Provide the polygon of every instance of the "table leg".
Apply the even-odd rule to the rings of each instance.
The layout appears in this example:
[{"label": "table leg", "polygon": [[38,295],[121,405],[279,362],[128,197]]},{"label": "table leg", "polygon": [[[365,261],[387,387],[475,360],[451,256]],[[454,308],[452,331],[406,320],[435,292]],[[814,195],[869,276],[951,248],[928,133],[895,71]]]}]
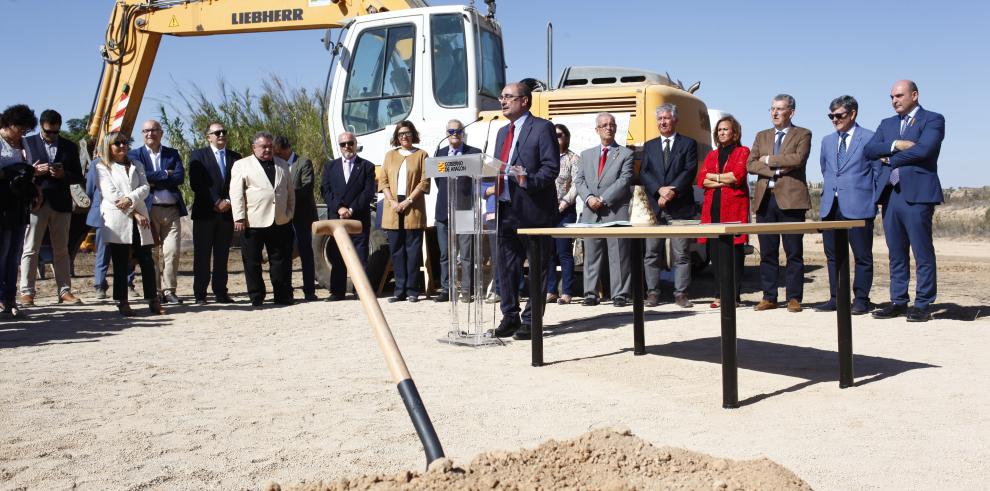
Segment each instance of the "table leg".
[{"label": "table leg", "polygon": [[735,252],[733,235],[720,235],[717,240],[717,250],[719,265],[719,287],[721,307],[721,334],[723,394],[723,408],[738,408],[737,363],[736,308],[736,297],[734,273],[734,258]]},{"label": "table leg", "polygon": [[849,242],[848,241],[848,229],[838,229],[834,231],[837,278],[836,297],[836,304],[838,335],[838,347],[840,388],[847,388],[853,386],[854,382],[853,367],[852,334],[850,300]]},{"label": "table leg", "polygon": [[638,356],[646,354],[645,345],[644,322],[644,264],[642,259],[643,255],[643,243],[645,239],[637,238],[632,238],[630,247],[630,257],[632,258],[631,271],[632,295],[633,307],[634,355]]},{"label": "table leg", "polygon": [[530,250],[529,259],[529,277],[531,312],[531,336],[532,366],[537,367],[543,366],[543,317],[545,305],[545,299],[543,285],[545,279],[543,273],[544,241],[542,236],[531,236],[528,241]]}]

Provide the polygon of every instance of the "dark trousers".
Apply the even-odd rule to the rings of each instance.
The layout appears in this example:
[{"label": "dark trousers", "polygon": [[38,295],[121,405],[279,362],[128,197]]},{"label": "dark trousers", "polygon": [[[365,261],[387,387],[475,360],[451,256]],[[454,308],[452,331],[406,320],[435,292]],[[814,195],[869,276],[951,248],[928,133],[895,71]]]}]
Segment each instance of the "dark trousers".
[{"label": "dark trousers", "polygon": [[207,287],[212,282],[212,290],[215,296],[222,296],[227,294],[228,271],[228,260],[233,234],[233,219],[216,218],[204,218],[193,220],[193,242],[194,256],[193,271],[194,275],[193,290],[196,299],[205,299]]},{"label": "dark trousers", "polygon": [[312,222],[292,222],[293,234],[297,250],[300,258],[303,281],[303,292],[307,295],[315,294],[315,272],[314,255],[312,247],[312,232],[311,228]]},{"label": "dark trousers", "polygon": [[89,232],[90,228],[86,223],[87,215],[84,213],[73,213],[70,219],[70,227],[68,237],[68,249],[70,265],[70,274],[75,277],[74,264],[75,258],[82,244]]},{"label": "dark trousers", "polygon": [[416,282],[419,269],[422,259],[422,249],[423,229],[408,230],[404,228],[404,216],[399,214],[399,229],[391,230],[386,229],[395,281],[395,287],[394,296],[401,297],[417,296]]},{"label": "dark trousers", "polygon": [[[856,304],[866,307],[870,304],[870,294],[873,278],[873,258],[872,253],[874,222],[874,217],[865,219],[865,226],[848,230],[849,245],[852,250],[855,263],[855,278],[852,285]],[[837,275],[835,257],[836,253],[835,232],[826,230],[823,234],[823,244],[826,257],[830,291],[830,300],[834,301],[836,296],[836,281]],[[832,208],[824,220],[828,221],[843,220],[849,219],[839,211],[839,201],[837,197],[833,202]]]},{"label": "dark trousers", "polygon": [[[733,266],[734,270],[734,281],[735,279],[734,289],[737,299],[741,296],[741,288],[744,271],[745,253],[743,244],[734,244],[734,262]],[[715,298],[719,298],[720,294],[719,283],[721,277],[720,274],[721,263],[719,261],[719,256],[717,250],[717,239],[708,239],[706,243],[708,256],[711,260],[715,282]]]},{"label": "dark trousers", "polygon": [[437,220],[435,223],[435,231],[437,238],[439,252],[441,292],[450,293],[449,280],[450,276],[449,257],[449,226],[447,222]]},{"label": "dark trousers", "polygon": [[[578,294],[574,284],[574,271],[575,263],[573,255],[573,239],[569,238],[553,238],[554,245],[547,273],[547,291],[554,294],[558,294],[558,275],[555,266],[560,265],[560,293],[573,296]],[[576,212],[572,205],[561,214],[561,220],[558,225],[559,226],[576,222]]]},{"label": "dark trousers", "polygon": [[[778,294],[779,260],[780,244],[782,240],[787,263],[785,269],[785,291],[787,300],[794,299],[800,302],[803,297],[804,266],[803,257],[803,234],[760,234],[758,238],[761,254],[760,273],[764,299],[777,302]],[[768,198],[764,198],[763,203],[756,211],[756,223],[804,222],[806,210],[787,210],[779,208],[776,200],[771,192],[767,190]]]},{"label": "dark trousers", "polygon": [[248,295],[253,303],[262,303],[267,293],[262,275],[262,249],[267,251],[269,263],[269,272],[275,303],[287,303],[292,301],[291,270],[292,232],[290,223],[280,225],[273,225],[262,228],[249,228],[242,233],[242,256]]},{"label": "dark trousers", "polygon": [[10,226],[0,223],[0,259],[0,299],[6,307],[13,307],[18,289],[17,278],[23,248],[25,232],[27,223]]},{"label": "dark trousers", "polygon": [[932,237],[932,225],[934,204],[926,203],[910,203],[906,202],[896,186],[889,194],[889,198],[882,211],[885,236],[889,252],[890,284],[890,297],[893,304],[906,305],[910,300],[908,290],[910,275],[910,264],[909,249],[913,252],[916,263],[916,295],[914,306],[920,309],[926,309],[934,302],[937,292],[936,260]]},{"label": "dark trousers", "polygon": [[[550,257],[551,239],[545,236],[519,236],[514,224],[515,220],[506,216],[512,213],[506,204],[500,202],[498,235],[498,259],[496,263],[497,274],[500,286],[506,286],[499,289],[501,301],[500,305],[503,318],[511,321],[520,320],[519,292],[517,288],[506,287],[510,285],[517,286],[523,282],[523,263],[529,256],[531,240],[542,240],[544,256],[542,262],[543,267],[541,271],[529,271],[529,282],[535,281],[544,286],[542,294],[545,295],[547,266]],[[523,324],[530,324],[533,298],[529,298],[524,308],[521,312],[521,320]]]},{"label": "dark trousers", "polygon": [[137,222],[133,221],[132,226],[133,231],[131,244],[107,243],[112,261],[113,281],[113,299],[119,302],[128,300],[128,277],[131,271],[130,259],[133,254],[141,270],[142,283],[145,301],[157,298],[157,273],[152,253],[152,245],[142,245]]},{"label": "dark trousers", "polygon": [[[339,249],[332,235],[327,243],[327,257],[331,265],[330,278],[330,294],[344,296],[346,292],[347,269]],[[362,233],[349,236],[354,246],[360,260],[363,270],[367,271],[368,254],[369,232],[370,223],[362,222]]]}]

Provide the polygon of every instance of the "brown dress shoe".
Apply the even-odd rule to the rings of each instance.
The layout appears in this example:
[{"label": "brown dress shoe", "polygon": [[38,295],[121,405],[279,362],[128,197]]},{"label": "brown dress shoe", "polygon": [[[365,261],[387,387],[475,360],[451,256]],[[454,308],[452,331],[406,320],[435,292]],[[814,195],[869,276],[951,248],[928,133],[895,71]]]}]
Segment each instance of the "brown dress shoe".
[{"label": "brown dress shoe", "polygon": [[657,307],[659,304],[659,294],[656,292],[649,292],[645,300],[644,305],[647,307]]},{"label": "brown dress shoe", "polygon": [[757,311],[762,311],[774,309],[778,308],[778,303],[775,301],[771,301],[766,299],[762,299],[753,309]]},{"label": "brown dress shoe", "polygon": [[557,302],[557,303],[561,305],[565,305],[570,304],[572,300],[572,296],[570,295],[564,294],[560,296]]},{"label": "brown dress shoe", "polygon": [[678,294],[680,295],[675,295],[675,304],[680,307],[685,308],[693,308],[693,303],[689,300],[687,296],[683,294]]},{"label": "brown dress shoe", "polygon": [[118,303],[117,307],[120,314],[126,317],[132,317],[136,315],[136,314],[130,307],[128,302],[123,301]]},{"label": "brown dress shoe", "polygon": [[802,311],[802,306],[798,300],[791,298],[787,304],[787,308],[788,312],[796,313]]},{"label": "brown dress shoe", "polygon": [[35,306],[34,301],[34,296],[30,294],[22,294],[19,299],[17,303],[18,303],[23,307],[31,307]]},{"label": "brown dress shoe", "polygon": [[557,294],[549,293],[546,296],[545,304],[546,303],[547,304],[556,303],[557,302],[559,298]]},{"label": "brown dress shoe", "polygon": [[59,296],[58,303],[62,303],[71,304],[75,305],[82,304],[82,301],[78,298],[74,296],[71,292],[67,290]]},{"label": "brown dress shoe", "polygon": [[164,315],[165,311],[159,299],[154,299],[149,301],[149,309],[153,315]]}]

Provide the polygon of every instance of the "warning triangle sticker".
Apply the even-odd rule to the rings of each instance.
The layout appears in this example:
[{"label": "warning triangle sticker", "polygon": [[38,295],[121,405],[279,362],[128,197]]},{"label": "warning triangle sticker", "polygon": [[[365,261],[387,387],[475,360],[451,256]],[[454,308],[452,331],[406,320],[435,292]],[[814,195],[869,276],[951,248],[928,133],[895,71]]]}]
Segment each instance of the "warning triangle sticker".
[{"label": "warning triangle sticker", "polygon": [[173,15],[169,23],[168,27],[171,28],[179,27],[179,23],[175,15]]}]

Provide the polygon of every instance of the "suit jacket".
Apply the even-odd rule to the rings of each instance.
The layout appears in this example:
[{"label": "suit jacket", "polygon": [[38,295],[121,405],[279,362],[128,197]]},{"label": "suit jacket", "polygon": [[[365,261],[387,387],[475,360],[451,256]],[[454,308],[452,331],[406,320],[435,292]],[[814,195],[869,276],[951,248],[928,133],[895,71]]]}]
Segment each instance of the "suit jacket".
[{"label": "suit jacket", "polygon": [[211,146],[195,149],[190,155],[189,168],[190,186],[194,194],[194,198],[191,215],[192,220],[222,218],[232,220],[232,215],[230,211],[221,214],[215,211],[214,206],[222,200],[229,199],[229,191],[231,171],[234,162],[240,160],[242,156],[229,148],[225,148],[225,174],[221,174],[217,160]]},{"label": "suit jacket", "polygon": [[294,215],[294,189],[291,184],[291,176],[287,162],[277,157],[273,157],[275,164],[275,174],[274,187],[269,180],[260,162],[255,155],[235,161],[231,170],[230,185],[231,210],[234,221],[246,219],[248,227],[261,228],[289,223]]},{"label": "suit jacket", "polygon": [[879,160],[864,158],[863,149],[873,136],[873,132],[856,124],[852,137],[846,141],[846,158],[840,167],[838,160],[839,132],[831,132],[822,139],[820,162],[824,180],[820,210],[820,218],[826,218],[833,205],[837,192],[839,196],[839,208],[843,216],[852,219],[873,219],[877,213],[876,203],[883,188],[879,181],[881,174],[881,164]]},{"label": "suit jacket", "polygon": [[[132,216],[136,212],[150,218],[145,199],[151,190],[144,173],[144,168],[138,161],[131,160],[130,170],[125,170],[124,164],[112,163],[110,168],[101,163],[95,164],[99,176],[98,180],[102,199],[98,205],[103,221],[103,235],[105,243],[132,244],[133,236],[133,227],[137,226]],[[150,227],[138,227],[141,245],[153,245],[154,239]],[[131,207],[125,210],[119,210],[114,203],[122,197],[129,197],[132,203]]]},{"label": "suit jacket", "polygon": [[363,231],[368,231],[371,219],[371,205],[374,200],[376,191],[375,166],[372,162],[357,156],[354,161],[349,180],[345,182],[341,157],[325,164],[320,187],[322,196],[327,206],[327,213],[328,219],[339,219],[338,209],[343,206],[352,209],[352,219],[361,221],[364,226]]},{"label": "suit jacket", "polygon": [[53,163],[49,157],[44,141],[39,133],[28,137],[25,140],[32,158],[43,163],[56,164],[61,164],[64,171],[64,178],[58,179],[50,175],[35,177],[35,181],[41,189],[44,198],[54,211],[63,212],[71,212],[73,205],[69,190],[70,184],[82,184],[84,181],[77,148],[73,143],[58,136],[56,144],[56,152]]},{"label": "suit jacket", "polygon": [[[425,160],[427,153],[420,149],[408,157],[403,157],[397,148],[386,153],[378,183],[380,189],[389,188],[393,197],[411,194],[414,189],[420,189],[424,194],[430,192],[430,181],[425,174]],[[427,225],[427,216],[425,204],[425,196],[420,195],[404,213],[403,225],[407,229],[425,229]],[[399,228],[399,216],[386,199],[383,206],[381,229],[395,230]],[[404,160],[406,164],[406,180],[407,188],[405,193],[398,193],[398,172]]]},{"label": "suit jacket", "polygon": [[[152,206],[152,194],[156,191],[163,189],[169,191],[175,198],[180,211],[180,216],[187,216],[187,210],[179,186],[184,182],[185,172],[181,157],[177,150],[163,145],[161,148],[160,163],[161,170],[156,171],[150,155],[144,145],[129,151],[128,157],[143,164],[145,172],[151,191],[146,199],[149,210]],[[173,174],[169,176],[167,170],[172,170]]]},{"label": "suit jacket", "polygon": [[[712,209],[716,189],[719,190],[719,223],[733,222],[746,223],[750,222],[749,209],[749,185],[747,179],[746,163],[750,153],[750,148],[740,145],[731,151],[724,166],[719,170],[719,148],[715,148],[708,153],[703,163],[701,171],[698,175],[698,186],[703,187],[706,174],[713,173],[723,174],[731,172],[736,180],[736,184],[715,188],[704,188],[704,195],[701,216],[701,223],[712,223]],[[746,233],[734,237],[734,244],[746,244],[748,239]],[[699,238],[698,243],[707,243],[707,238]]]},{"label": "suit jacket", "polygon": [[317,212],[314,194],[315,176],[312,161],[295,153],[296,160],[290,164],[293,185],[295,193],[295,213],[293,217],[293,221],[301,224],[308,225],[317,220]]},{"label": "suit jacket", "polygon": [[598,170],[601,153],[601,145],[583,151],[574,175],[574,184],[581,199],[586,203],[590,196],[595,196],[602,200],[604,206],[595,212],[585,205],[580,222],[589,223],[607,222],[630,219],[629,207],[632,194],[633,162],[634,156],[631,150],[613,143],[610,147],[602,174],[598,176]]},{"label": "suit jacket", "polygon": [[[437,190],[434,216],[435,220],[446,223],[448,219],[448,185],[446,177],[438,177],[434,179]],[[458,197],[464,199],[470,199],[471,193],[471,178],[467,177],[460,177],[457,184]],[[463,143],[461,151],[462,155],[478,154],[482,151],[475,147]],[[436,152],[435,157],[444,157],[448,156],[449,146],[445,146]],[[469,205],[465,201],[464,206]],[[462,203],[459,199],[458,203]]]},{"label": "suit jacket", "polygon": [[[514,228],[529,227],[554,227],[560,222],[555,181],[559,173],[559,146],[553,124],[528,112],[526,120],[514,135],[515,150],[508,165],[518,165],[524,167],[527,173],[525,177],[526,187],[521,187],[513,176],[508,179],[508,190],[510,194],[510,213],[503,217],[503,222]],[[498,130],[495,149],[500,152],[508,134],[509,126],[507,125]]]},{"label": "suit jacket", "polygon": [[677,132],[670,150],[670,162],[664,162],[662,137],[651,139],[644,144],[640,173],[640,181],[650,199],[650,205],[658,219],[662,211],[658,202],[659,196],[658,189],[667,186],[675,186],[675,198],[667,204],[665,210],[672,218],[685,219],[695,218],[696,208],[693,187],[697,173],[698,162],[696,141]]},{"label": "suit jacket", "polygon": [[[889,156],[889,167],[884,165],[880,183],[886,184],[889,180],[890,169],[899,168],[899,188],[906,201],[913,203],[942,203],[944,199],[940,182],[937,172],[937,163],[941,145],[945,131],[945,120],[941,114],[929,111],[919,106],[914,118],[905,131],[904,135],[900,135],[901,118],[896,115],[882,120],[876,132],[864,148],[864,155],[871,160]],[[894,140],[913,141],[916,145],[906,151],[890,151]]]},{"label": "suit jacket", "polygon": [[[810,151],[812,134],[810,130],[792,125],[781,142],[779,154],[772,156],[776,130],[775,128],[766,129],[757,134],[747,162],[747,171],[758,176],[754,197],[754,210],[758,210],[768,189],[768,182],[774,177],[775,169],[788,170],[776,179],[774,193],[778,206],[782,209],[806,210],[811,208],[810,196],[806,180],[806,166]],[[762,162],[762,156],[769,156],[769,165]]]}]

